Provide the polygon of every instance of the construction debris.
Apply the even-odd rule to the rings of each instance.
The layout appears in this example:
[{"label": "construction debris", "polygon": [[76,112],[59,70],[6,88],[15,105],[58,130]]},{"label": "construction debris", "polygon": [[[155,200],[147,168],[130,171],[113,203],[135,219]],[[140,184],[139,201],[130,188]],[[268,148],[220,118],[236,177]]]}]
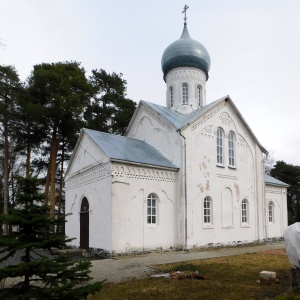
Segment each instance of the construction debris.
[{"label": "construction debris", "polygon": [[162,273],[164,274],[159,274],[151,275],[151,277],[158,278],[165,278],[169,279],[170,278],[170,274],[168,273]]},{"label": "construction debris", "polygon": [[268,271],[264,271],[260,272],[260,279],[255,281],[258,283],[266,285],[267,284],[280,283],[280,280],[276,278],[276,272]]},{"label": "construction debris", "polygon": [[151,275],[151,277],[160,278],[160,277],[165,278],[177,280],[182,279],[205,279],[205,278],[204,274],[202,274],[196,271],[173,271],[175,272],[165,273],[161,274]]},{"label": "construction debris", "polygon": [[260,283],[265,284],[277,283],[276,282],[276,272],[267,271],[264,271],[260,272]]},{"label": "construction debris", "polygon": [[175,271],[170,273],[170,278],[173,279],[177,280],[180,279],[205,279],[205,278],[204,274],[202,274],[196,271]]}]

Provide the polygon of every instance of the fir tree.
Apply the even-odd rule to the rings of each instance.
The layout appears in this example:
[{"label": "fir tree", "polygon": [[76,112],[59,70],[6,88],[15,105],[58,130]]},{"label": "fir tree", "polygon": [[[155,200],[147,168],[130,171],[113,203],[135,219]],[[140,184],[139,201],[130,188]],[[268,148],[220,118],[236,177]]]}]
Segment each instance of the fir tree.
[{"label": "fir tree", "polygon": [[18,226],[18,230],[6,236],[0,236],[0,263],[14,259],[17,263],[0,267],[0,282],[11,277],[15,281],[7,282],[0,292],[0,299],[79,299],[86,298],[88,294],[101,290],[102,282],[90,283],[89,268],[91,264],[89,261],[74,261],[70,254],[66,253],[55,256],[50,254],[49,250],[54,247],[63,247],[69,240],[55,228],[64,224],[64,216],[54,219],[49,216],[49,206],[43,204],[44,197],[39,190],[40,181],[36,178],[32,177],[21,178],[21,176],[18,181],[20,187],[17,196],[15,208],[11,209],[10,214],[4,214],[0,215],[0,220],[11,226]]}]

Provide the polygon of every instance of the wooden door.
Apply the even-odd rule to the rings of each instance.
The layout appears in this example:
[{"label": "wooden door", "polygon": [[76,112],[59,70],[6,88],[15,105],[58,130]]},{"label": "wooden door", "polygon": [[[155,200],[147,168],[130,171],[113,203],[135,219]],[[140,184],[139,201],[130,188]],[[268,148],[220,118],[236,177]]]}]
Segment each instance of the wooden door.
[{"label": "wooden door", "polygon": [[89,248],[89,204],[87,198],[84,197],[82,201],[80,213],[80,248],[83,249],[88,250]]}]

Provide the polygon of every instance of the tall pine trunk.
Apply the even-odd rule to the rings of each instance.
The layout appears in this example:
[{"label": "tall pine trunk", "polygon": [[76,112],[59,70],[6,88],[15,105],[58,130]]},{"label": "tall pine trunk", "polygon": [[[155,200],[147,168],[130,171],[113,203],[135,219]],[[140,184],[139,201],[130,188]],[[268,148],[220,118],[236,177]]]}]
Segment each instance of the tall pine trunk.
[{"label": "tall pine trunk", "polygon": [[50,150],[50,154],[48,166],[46,178],[45,189],[45,196],[44,203],[46,206],[49,202],[49,192],[50,188],[51,172],[51,162],[52,158],[51,156],[51,152]]},{"label": "tall pine trunk", "polygon": [[31,161],[31,145],[32,144],[28,143],[27,148],[26,163],[26,177],[30,177],[30,173]]},{"label": "tall pine trunk", "polygon": [[49,204],[50,198],[50,194],[51,176],[51,170],[53,157],[53,153],[52,148],[53,140],[54,130],[57,131],[54,129],[53,131],[50,148],[50,154],[48,166],[46,179],[45,188],[45,196],[44,203],[45,205]]},{"label": "tall pine trunk", "polygon": [[[24,289],[26,293],[29,291],[30,287],[30,276],[27,272],[24,276]],[[27,265],[30,261],[30,249],[31,248],[27,247],[25,249],[25,263],[27,263]],[[27,298],[26,298],[24,299],[29,299]]]},{"label": "tall pine trunk", "polygon": [[[8,129],[6,123],[4,126],[4,196],[4,214],[8,214],[9,210],[9,148],[8,133]],[[9,227],[4,222],[3,229],[3,234],[6,235],[9,233]]]}]

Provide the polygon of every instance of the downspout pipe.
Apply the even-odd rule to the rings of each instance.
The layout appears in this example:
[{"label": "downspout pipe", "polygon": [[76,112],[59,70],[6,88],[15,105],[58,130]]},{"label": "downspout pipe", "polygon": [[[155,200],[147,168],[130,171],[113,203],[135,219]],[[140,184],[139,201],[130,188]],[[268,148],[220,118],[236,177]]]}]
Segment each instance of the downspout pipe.
[{"label": "downspout pipe", "polygon": [[[262,219],[263,221],[263,226],[264,230],[263,235],[263,239],[266,240],[268,239],[268,216],[267,212],[266,197],[266,184],[267,183],[263,182],[263,213],[264,215]],[[263,159],[262,162],[262,167],[263,179],[264,177],[265,171],[264,173],[265,167],[265,159]]]},{"label": "downspout pipe", "polygon": [[184,149],[183,147],[184,155],[184,199],[185,197],[184,204],[185,209],[184,218],[184,232],[185,238],[184,236],[185,243],[184,241],[185,247],[186,250],[187,248],[187,186],[186,169],[186,140],[185,136],[183,136],[180,129],[176,130],[183,139],[184,141]]}]

